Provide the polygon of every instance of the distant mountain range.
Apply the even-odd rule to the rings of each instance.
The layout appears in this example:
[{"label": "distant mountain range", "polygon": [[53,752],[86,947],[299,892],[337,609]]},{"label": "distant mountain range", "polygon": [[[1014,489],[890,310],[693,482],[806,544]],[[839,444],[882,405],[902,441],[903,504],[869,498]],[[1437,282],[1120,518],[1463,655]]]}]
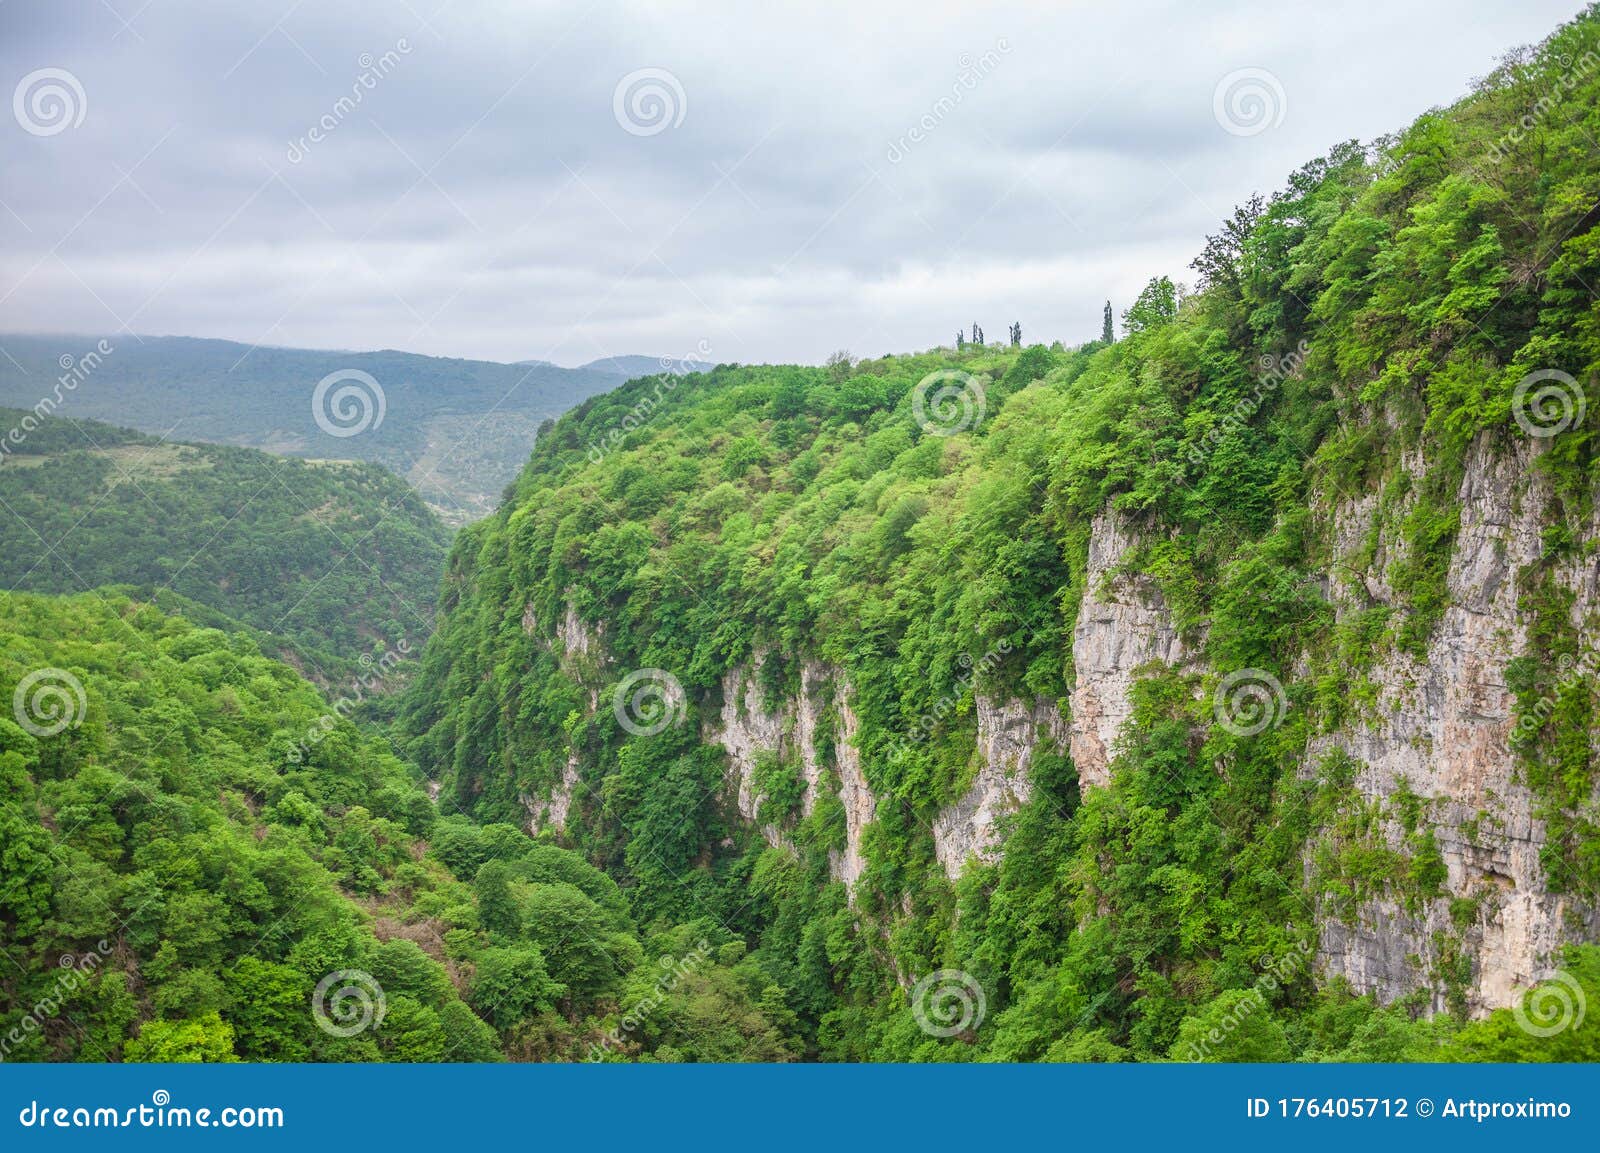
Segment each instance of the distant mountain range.
[{"label": "distant mountain range", "polygon": [[638,356],[612,357],[573,369],[534,360],[518,364],[424,356],[394,351],[358,352],[255,347],[228,341],[179,337],[88,336],[0,335],[0,404],[55,413],[68,418],[94,418],[181,440],[212,441],[314,459],[356,459],[380,462],[406,478],[448,523],[459,524],[486,515],[526,460],[540,424],[633,376],[691,370],[685,362]]}]

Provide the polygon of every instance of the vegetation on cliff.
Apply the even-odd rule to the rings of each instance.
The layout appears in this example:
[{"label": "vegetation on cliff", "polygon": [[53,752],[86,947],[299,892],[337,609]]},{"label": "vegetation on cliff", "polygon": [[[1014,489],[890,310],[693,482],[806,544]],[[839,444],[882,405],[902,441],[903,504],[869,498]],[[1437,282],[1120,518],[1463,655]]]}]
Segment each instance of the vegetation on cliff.
[{"label": "vegetation on cliff", "polygon": [[[1600,277],[1598,28],[1592,12],[1496,69],[1468,98],[1370,146],[1344,144],[1299,170],[1279,194],[1242,206],[1198,257],[1195,292],[1158,278],[1124,314],[1121,339],[1076,348],[979,346],[809,368],[723,366],[701,377],[645,379],[585,404],[555,424],[496,516],[461,533],[445,584],[442,624],[405,720],[411,753],[481,819],[514,821],[561,780],[570,750],[582,773],[565,838],[616,878],[641,917],[708,917],[747,938],[813,1054],[827,1058],[1180,1058],[1250,996],[1263,1000],[1249,1054],[1301,1058],[1438,1054],[1455,1027],[1313,985],[1306,957],[1318,932],[1303,863],[1310,831],[1351,819],[1348,770],[1335,761],[1303,779],[1308,739],[1360,710],[1379,653],[1423,651],[1447,603],[1445,576],[1459,523],[1454,501],[1473,441],[1504,449],[1539,422],[1537,463],[1559,495],[1540,562],[1554,568],[1578,547],[1595,479],[1589,428],[1529,399],[1529,376],[1556,371],[1568,411],[1585,408],[1600,359],[1600,318],[1588,287]],[[1093,519],[1109,507],[1139,530],[1132,565],[1155,580],[1199,663],[1144,678],[1107,788],[1080,791],[1064,749],[1042,751],[1032,800],[1011,820],[1009,853],[950,884],[935,857],[931,825],[973,780],[973,696],[1064,698]],[[854,907],[827,870],[843,834],[840,810],[825,802],[802,821],[780,765],[762,773],[787,844],[772,845],[728,814],[722,752],[701,743],[727,673],[761,651],[771,691],[794,694],[803,658],[823,660],[849,682],[863,767],[878,804]],[[1552,886],[1588,900],[1596,889],[1592,680],[1583,679],[1521,740],[1518,753],[1551,833],[1546,865]],[[1379,493],[1401,544],[1385,574],[1396,600],[1338,620],[1318,581],[1330,557],[1331,508],[1355,493]],[[1326,886],[1416,902],[1438,892],[1437,846],[1416,819],[1401,849],[1340,857]],[[963,969],[986,991],[983,1028],[939,1039],[915,1027],[899,977]],[[1216,679],[1246,668],[1284,686],[1280,723],[1241,735],[1212,712]],[[606,704],[625,675],[641,668],[668,673],[679,724],[639,737]],[[1518,672],[1529,702],[1547,688],[1572,626],[1548,609],[1537,616],[1563,643],[1540,647]],[[564,656],[568,610],[596,640],[583,669]],[[1430,979],[1450,991],[1463,975],[1449,965]],[[941,697],[959,704],[923,726]]]}]

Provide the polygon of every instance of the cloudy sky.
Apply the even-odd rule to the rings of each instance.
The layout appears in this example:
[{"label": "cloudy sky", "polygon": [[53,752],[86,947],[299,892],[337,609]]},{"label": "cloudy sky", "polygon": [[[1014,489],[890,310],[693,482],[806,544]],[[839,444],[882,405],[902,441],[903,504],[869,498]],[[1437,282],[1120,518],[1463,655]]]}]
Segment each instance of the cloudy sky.
[{"label": "cloudy sky", "polygon": [[266,344],[578,363],[611,354],[697,355],[717,361],[819,360],[840,346],[864,356],[933,346],[976,319],[994,340],[1016,319],[1029,339],[1091,339],[1105,297],[1123,306],[1152,274],[1188,279],[1187,262],[1231,207],[1344,138],[1372,139],[1459,95],[1511,45],[1539,39],[1578,9],[1575,0],[1361,0],[1355,3],[978,3],[630,4],[591,0],[0,0],[0,89],[14,98],[0,126],[0,332],[185,334]]}]

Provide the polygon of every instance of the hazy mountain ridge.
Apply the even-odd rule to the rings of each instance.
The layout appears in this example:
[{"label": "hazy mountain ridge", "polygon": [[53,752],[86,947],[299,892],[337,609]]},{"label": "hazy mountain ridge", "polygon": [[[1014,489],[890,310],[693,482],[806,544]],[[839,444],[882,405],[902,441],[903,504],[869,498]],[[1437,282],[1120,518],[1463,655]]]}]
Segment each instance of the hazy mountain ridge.
[{"label": "hazy mountain ridge", "polygon": [[[0,335],[0,404],[31,410],[46,397],[64,415],[128,426],[149,433],[251,447],[294,457],[376,460],[410,481],[447,521],[458,524],[485,514],[522,465],[541,423],[618,384],[617,372],[424,356],[390,350],[367,352],[253,347],[229,341],[181,337],[106,336],[96,352],[100,336]],[[366,428],[354,435],[334,436],[317,419],[312,400],[320,380],[351,369],[370,374],[382,391],[382,416],[372,406]],[[343,430],[351,426],[328,418],[324,423]]]}]

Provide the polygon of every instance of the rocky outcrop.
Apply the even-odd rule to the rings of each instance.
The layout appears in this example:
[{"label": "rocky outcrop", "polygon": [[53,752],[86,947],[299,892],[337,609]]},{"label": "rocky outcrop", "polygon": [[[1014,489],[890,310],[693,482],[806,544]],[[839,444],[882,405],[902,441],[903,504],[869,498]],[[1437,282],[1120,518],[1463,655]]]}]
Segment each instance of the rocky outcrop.
[{"label": "rocky outcrop", "polygon": [[[717,725],[706,730],[705,740],[722,745],[729,758],[728,788],[742,817],[759,823],[762,798],[755,780],[758,757],[772,755],[796,761],[805,783],[800,815],[810,816],[824,790],[832,787],[832,777],[817,751],[817,735],[831,703],[839,714],[833,745],[839,780],[838,797],[845,811],[846,845],[830,853],[830,873],[852,890],[865,868],[860,843],[865,829],[876,816],[876,800],[866,782],[855,740],[858,724],[848,700],[849,686],[841,672],[813,659],[803,663],[798,697],[769,702],[761,684],[761,672],[767,658],[765,650],[756,652],[749,663],[730,670],[723,678],[723,703]],[[784,831],[769,823],[761,823],[762,834],[774,847],[794,848]]]},{"label": "rocky outcrop", "polygon": [[525,795],[520,798],[524,808],[529,814],[529,831],[535,833],[548,830],[564,831],[574,798],[574,792],[580,782],[580,760],[575,751],[570,750],[560,778],[548,797],[541,799]]},{"label": "rocky outcrop", "polygon": [[[761,755],[783,756],[789,752],[794,726],[794,709],[791,702],[778,701],[769,706],[761,685],[761,672],[766,660],[765,652],[758,652],[750,664],[737,666],[724,676],[720,725],[706,734],[708,742],[720,744],[727,753],[729,761],[729,788],[735,798],[738,811],[746,820],[756,821],[761,799],[755,780],[757,761]],[[777,844],[782,840],[774,828],[765,831],[770,842]]]},{"label": "rocky outcrop", "polygon": [[[1548,890],[1539,855],[1545,833],[1509,745],[1515,704],[1504,673],[1510,660],[1527,648],[1525,618],[1518,609],[1520,572],[1539,556],[1548,498],[1533,476],[1529,442],[1497,457],[1482,439],[1470,450],[1459,494],[1461,525],[1447,576],[1449,603],[1422,660],[1403,654],[1387,655],[1368,675],[1377,689],[1376,707],[1310,743],[1305,772],[1312,775],[1332,749],[1343,750],[1359,763],[1354,792],[1390,813],[1402,791],[1420,796],[1447,875],[1442,896],[1420,901],[1390,892],[1364,903],[1352,914],[1319,908],[1321,975],[1345,977],[1358,990],[1390,1001],[1424,986],[1432,991],[1434,1009],[1445,1008],[1450,990],[1443,973],[1452,954],[1471,960],[1471,979],[1454,990],[1474,1012],[1510,1005],[1565,940],[1600,932],[1594,911]],[[1344,501],[1336,508],[1329,588],[1339,616],[1393,599],[1383,571],[1396,547],[1388,526],[1379,526],[1375,556],[1371,552],[1377,501],[1371,497]],[[1406,852],[1405,835],[1397,819],[1382,822],[1390,849]],[[1591,580],[1577,588],[1579,622],[1596,606]]]},{"label": "rocky outcrop", "polygon": [[1153,662],[1169,665],[1182,664],[1186,651],[1159,589],[1149,577],[1120,570],[1135,541],[1122,515],[1108,510],[1096,517],[1092,525],[1085,590],[1074,631],[1073,655],[1076,677],[1070,700],[1071,720],[1070,752],[1084,788],[1108,783],[1108,766],[1117,740],[1130,713],[1131,688],[1141,669]]},{"label": "rocky outcrop", "polygon": [[846,827],[846,844],[844,850],[835,850],[830,853],[830,867],[832,875],[843,883],[852,895],[858,881],[865,871],[866,862],[861,848],[864,831],[876,818],[877,801],[866,781],[855,739],[860,723],[852,708],[847,693],[841,691],[838,701],[840,721],[836,746],[836,762],[840,780],[839,798],[844,808]]},{"label": "rocky outcrop", "polygon": [[1042,736],[1065,748],[1069,739],[1068,725],[1053,703],[1040,699],[1031,708],[1019,701],[996,701],[979,693],[974,698],[978,726],[976,779],[960,799],[939,814],[933,825],[936,856],[950,878],[954,881],[972,858],[988,863],[998,858],[1001,846],[999,820],[1025,803],[1031,793],[1030,762]]},{"label": "rocky outcrop", "polygon": [[[723,702],[716,725],[707,728],[705,740],[721,745],[729,756],[728,789],[744,819],[760,824],[763,836],[775,847],[794,847],[782,828],[760,821],[762,798],[755,777],[761,756],[778,756],[797,764],[806,785],[801,802],[802,817],[812,814],[823,789],[832,788],[833,778],[817,752],[818,733],[831,703],[838,718],[833,744],[839,798],[845,813],[845,846],[830,852],[830,874],[852,889],[865,871],[862,836],[876,817],[877,801],[867,781],[856,742],[859,721],[850,704],[848,685],[841,672],[813,660],[803,663],[798,696],[769,701],[760,681],[767,654],[758,651],[749,663],[730,670],[723,680]],[[1043,736],[1065,748],[1069,727],[1054,704],[1042,700],[1031,706],[1015,701],[996,701],[980,694],[974,699],[978,728],[975,779],[963,796],[936,817],[932,829],[937,859],[954,880],[970,860],[995,861],[1000,851],[1000,819],[1025,803],[1031,792],[1028,771],[1033,753]]]},{"label": "rocky outcrop", "polygon": [[[603,647],[604,625],[589,626],[578,614],[570,599],[549,646],[556,651],[567,674],[579,683],[588,685],[588,709],[591,714],[599,708],[599,686],[597,673],[609,660]],[[571,810],[575,792],[580,783],[580,760],[577,751],[569,748],[560,778],[546,798],[523,794],[519,798],[528,816],[527,831],[535,833],[547,830],[564,831]],[[533,604],[528,601],[520,618],[523,632],[531,637],[537,635],[538,627]]]}]

